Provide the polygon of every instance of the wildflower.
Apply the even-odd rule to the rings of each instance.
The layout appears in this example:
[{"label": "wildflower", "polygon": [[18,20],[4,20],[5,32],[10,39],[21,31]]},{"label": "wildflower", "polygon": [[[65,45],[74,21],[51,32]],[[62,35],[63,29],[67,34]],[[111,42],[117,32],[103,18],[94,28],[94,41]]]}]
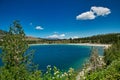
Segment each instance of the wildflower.
[{"label": "wildflower", "polygon": [[69,75],[65,72],[64,75],[67,76]]},{"label": "wildflower", "polygon": [[48,72],[47,70],[46,75]]},{"label": "wildflower", "polygon": [[52,77],[52,79],[55,79],[55,77]]},{"label": "wildflower", "polygon": [[51,66],[52,65],[48,65],[47,68],[50,68]]},{"label": "wildflower", "polygon": [[64,77],[66,75],[62,74],[61,77]]},{"label": "wildflower", "polygon": [[59,71],[57,71],[53,74],[55,75],[59,73]]},{"label": "wildflower", "polygon": [[57,79],[58,78],[61,76],[57,75]]},{"label": "wildflower", "polygon": [[72,68],[70,68],[68,72],[70,73],[74,72],[74,69]]}]

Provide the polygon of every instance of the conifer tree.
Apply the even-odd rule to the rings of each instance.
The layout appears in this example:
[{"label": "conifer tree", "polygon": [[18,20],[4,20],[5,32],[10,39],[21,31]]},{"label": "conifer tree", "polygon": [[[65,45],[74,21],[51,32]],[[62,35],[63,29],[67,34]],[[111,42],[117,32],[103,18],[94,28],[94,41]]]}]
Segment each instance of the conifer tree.
[{"label": "conifer tree", "polygon": [[90,58],[90,63],[93,70],[94,71],[97,69],[100,63],[100,59],[97,49],[94,47],[93,47]]},{"label": "conifer tree", "polygon": [[28,48],[28,45],[25,39],[25,34],[20,24],[19,25],[19,21],[14,21],[10,28],[9,33],[4,37],[2,47],[2,51],[3,49],[2,54],[2,59],[4,63],[5,66],[8,67],[14,66],[18,66],[24,63],[26,59],[25,58],[25,52]]},{"label": "conifer tree", "polygon": [[0,68],[0,80],[41,80],[41,76],[40,78],[41,73],[40,71],[36,69],[37,70],[34,70],[30,71],[29,67],[30,67],[32,62],[30,61],[31,59],[31,57],[33,53],[30,53],[26,54],[26,50],[28,49],[28,43],[27,45],[25,34],[23,30],[21,24],[20,26],[19,21],[14,21],[12,25],[11,24],[10,29],[6,36],[3,39],[2,49],[2,53],[1,57],[4,65],[1,67]]}]

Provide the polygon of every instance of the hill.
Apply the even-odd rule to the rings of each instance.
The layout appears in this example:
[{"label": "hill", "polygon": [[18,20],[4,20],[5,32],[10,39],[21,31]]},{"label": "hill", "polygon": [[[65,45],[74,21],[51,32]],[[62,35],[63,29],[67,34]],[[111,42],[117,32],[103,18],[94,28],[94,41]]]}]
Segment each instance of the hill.
[{"label": "hill", "polygon": [[109,44],[114,43],[119,40],[120,40],[120,33],[112,33],[108,34],[104,34],[98,35],[87,37],[75,39],[73,39],[73,41],[83,43],[96,43]]},{"label": "hill", "polygon": [[[48,44],[55,43],[96,43],[100,44],[98,43],[103,44],[111,44],[117,42],[119,39],[120,41],[120,33],[111,33],[107,34],[104,34],[96,35],[88,37],[79,38],[75,39],[69,38],[71,39],[47,39],[39,38],[31,36],[26,36],[26,40],[27,40],[29,44],[45,43],[50,43]],[[8,32],[1,30],[0,31],[0,42],[2,40],[3,36],[6,36],[4,35]]]}]

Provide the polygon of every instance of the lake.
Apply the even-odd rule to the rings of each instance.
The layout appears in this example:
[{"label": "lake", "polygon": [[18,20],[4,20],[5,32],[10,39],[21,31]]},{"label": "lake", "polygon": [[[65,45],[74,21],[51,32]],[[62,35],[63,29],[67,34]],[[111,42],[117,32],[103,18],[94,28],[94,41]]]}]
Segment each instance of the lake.
[{"label": "lake", "polygon": [[[46,72],[46,70],[47,65],[55,66],[59,68],[59,69],[64,71],[67,70],[72,67],[73,68],[76,70],[80,69],[87,58],[89,57],[91,52],[92,46],[87,46],[75,45],[59,44],[55,45],[57,44],[51,44],[49,45],[34,45],[30,46],[29,50],[33,50],[35,51],[34,54],[33,62],[36,64],[39,64],[39,67],[38,68],[44,72],[45,70]],[[104,47],[97,47],[98,49],[99,54],[102,55],[104,51],[103,48]],[[2,64],[0,60],[0,65]]]}]

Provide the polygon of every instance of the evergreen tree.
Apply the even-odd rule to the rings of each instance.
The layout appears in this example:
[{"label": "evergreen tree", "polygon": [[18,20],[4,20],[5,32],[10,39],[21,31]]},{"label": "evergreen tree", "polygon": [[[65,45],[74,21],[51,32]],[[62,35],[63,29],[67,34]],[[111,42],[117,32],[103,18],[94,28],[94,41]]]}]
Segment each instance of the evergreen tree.
[{"label": "evergreen tree", "polygon": [[4,37],[2,47],[2,59],[4,63],[5,66],[8,67],[14,66],[18,66],[22,64],[24,64],[25,60],[26,60],[25,56],[25,52],[28,48],[28,45],[25,39],[25,35],[24,31],[23,31],[21,26],[18,21],[14,21],[13,25],[11,25],[10,29],[8,34]]},{"label": "evergreen tree", "polygon": [[89,68],[90,66],[93,73],[95,71],[103,68],[105,64],[103,60],[103,57],[101,56],[99,56],[98,51],[98,49],[94,47],[93,48],[90,56],[89,63]]},{"label": "evergreen tree", "polygon": [[37,80],[41,80],[40,75],[40,71],[38,70],[33,71],[29,71],[29,66],[30,66],[32,62],[30,61],[31,59],[31,54],[27,54],[25,53],[28,48],[28,45],[25,38],[25,34],[23,30],[21,24],[20,26],[19,21],[14,21],[10,28],[9,33],[7,33],[7,35],[3,38],[2,51],[2,55],[1,55],[3,63],[4,64],[3,67],[0,68],[0,79],[3,80],[34,80],[32,79]]},{"label": "evergreen tree", "polygon": [[113,61],[120,58],[120,41],[115,42],[117,43],[112,44],[112,46],[107,49],[106,49],[104,54],[105,58],[104,58],[107,65],[108,65]]}]

